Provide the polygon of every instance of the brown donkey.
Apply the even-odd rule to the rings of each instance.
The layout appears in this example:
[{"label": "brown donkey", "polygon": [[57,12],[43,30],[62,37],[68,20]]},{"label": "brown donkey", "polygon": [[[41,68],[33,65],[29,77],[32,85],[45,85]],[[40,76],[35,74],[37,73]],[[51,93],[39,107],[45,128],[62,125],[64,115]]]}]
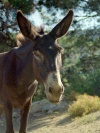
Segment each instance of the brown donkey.
[{"label": "brown donkey", "polygon": [[21,32],[17,37],[17,43],[18,47],[14,48],[10,51],[5,53],[1,53],[0,56],[0,106],[4,107],[4,109],[6,120],[6,133],[14,133],[12,119],[12,109],[15,108],[20,108],[21,110],[20,128],[19,133],[26,133],[27,120],[28,114],[32,99],[32,97],[38,84],[38,82],[43,84],[45,88],[45,92],[48,99],[50,101],[53,103],[57,103],[61,100],[64,89],[60,76],[61,58],[61,53],[62,49],[57,42],[57,38],[59,38],[66,34],[71,24],[73,16],[73,12],[71,9],[66,16],[52,29],[50,33],[46,34],[44,34],[43,30],[37,30],[25,17],[21,11],[17,11],[17,19]]}]

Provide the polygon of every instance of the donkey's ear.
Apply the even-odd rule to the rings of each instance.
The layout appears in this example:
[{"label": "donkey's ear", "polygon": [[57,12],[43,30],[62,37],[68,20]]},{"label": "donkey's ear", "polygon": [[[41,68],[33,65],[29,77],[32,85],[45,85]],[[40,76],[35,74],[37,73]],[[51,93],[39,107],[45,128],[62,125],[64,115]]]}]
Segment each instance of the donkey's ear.
[{"label": "donkey's ear", "polygon": [[18,9],[17,16],[17,21],[20,29],[23,35],[28,38],[33,39],[34,39],[39,35],[35,29],[35,28],[30,22],[27,18],[25,18],[24,14],[19,10]]},{"label": "donkey's ear", "polygon": [[51,36],[56,39],[61,37],[65,34],[66,34],[71,24],[73,17],[73,13],[74,15],[73,10],[69,10],[68,14],[55,26],[49,34]]}]

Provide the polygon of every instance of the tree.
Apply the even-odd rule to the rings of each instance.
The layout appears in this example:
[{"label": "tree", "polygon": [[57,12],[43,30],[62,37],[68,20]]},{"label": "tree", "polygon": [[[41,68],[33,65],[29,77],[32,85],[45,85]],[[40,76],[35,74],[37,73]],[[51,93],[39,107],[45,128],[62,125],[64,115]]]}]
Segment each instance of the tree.
[{"label": "tree", "polygon": [[[85,20],[90,21],[88,20],[93,19],[99,22],[100,20],[100,4],[99,0],[84,0],[86,1],[78,0],[62,0],[64,1],[58,0],[49,0],[51,1],[45,0],[46,1],[39,0],[39,3],[38,1],[39,6],[37,6],[37,9],[41,11],[41,13],[44,5],[47,9],[47,13],[49,12],[55,18],[55,16],[57,12],[57,10],[62,10],[62,14],[64,14],[71,8],[73,9],[75,13],[74,21],[73,23],[75,24],[75,28],[77,24],[77,27],[79,27],[80,21],[84,21]],[[45,13],[43,12],[42,14],[44,15]],[[81,24],[82,26],[82,23]]]},{"label": "tree", "polygon": [[[58,0],[44,0],[46,1],[40,0],[1,0],[0,3],[0,31],[3,31],[3,33],[6,29],[6,33],[7,32],[9,28],[16,30],[17,29],[16,25],[17,25],[15,17],[17,15],[15,15],[18,9],[20,9],[26,14],[30,14],[30,12],[35,12],[33,11],[38,10],[41,14],[43,18],[43,19],[47,19],[44,21],[51,25],[52,22],[57,20],[57,18],[55,16],[57,12],[58,11],[62,11],[61,14],[62,15],[66,12],[71,8],[74,9],[75,15],[73,23],[74,24],[76,28],[80,26],[77,24],[81,24],[81,25],[83,24],[79,22],[85,20],[89,21],[88,20],[88,19],[93,18],[98,21],[100,21],[100,4],[99,0],[84,0],[86,1],[78,0],[62,0],[64,1]],[[47,12],[45,13],[43,9],[46,8]],[[47,15],[50,14],[50,16],[49,18],[45,16],[49,16]],[[82,15],[82,11],[83,13],[84,11],[84,15]],[[50,17],[51,19],[51,24],[50,21]],[[80,10],[81,12],[79,12]]]},{"label": "tree", "polygon": [[1,19],[0,24],[0,31],[8,33],[8,29],[12,29],[11,31],[17,30],[16,24],[17,26],[16,18],[16,14],[17,10],[21,10],[20,9],[25,13],[28,14],[32,11],[34,10],[34,5],[32,0],[1,0],[0,3],[0,21]]}]

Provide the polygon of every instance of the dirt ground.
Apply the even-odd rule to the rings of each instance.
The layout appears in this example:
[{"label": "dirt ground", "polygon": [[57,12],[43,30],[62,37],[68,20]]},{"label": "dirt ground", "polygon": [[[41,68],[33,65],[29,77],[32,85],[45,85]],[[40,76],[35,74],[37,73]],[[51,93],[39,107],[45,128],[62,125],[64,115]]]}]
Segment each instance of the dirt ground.
[{"label": "dirt ground", "polygon": [[[100,111],[93,113],[88,115],[81,118],[73,119],[66,113],[68,112],[55,112],[51,114],[43,113],[35,113],[33,116],[32,113],[29,117],[28,124],[28,133],[100,133]],[[5,133],[5,120],[3,116],[1,117],[0,118],[0,133]],[[15,118],[13,118],[14,127],[15,133],[18,133],[19,125],[19,117]]]}]

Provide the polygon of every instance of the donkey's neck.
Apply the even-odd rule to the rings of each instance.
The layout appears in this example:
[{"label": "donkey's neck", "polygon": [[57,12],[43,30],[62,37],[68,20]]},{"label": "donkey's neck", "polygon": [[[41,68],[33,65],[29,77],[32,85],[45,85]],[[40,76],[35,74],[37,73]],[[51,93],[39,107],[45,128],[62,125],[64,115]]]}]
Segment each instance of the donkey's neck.
[{"label": "donkey's neck", "polygon": [[40,84],[44,84],[44,81],[42,80],[44,80],[42,76],[42,73],[43,69],[42,71],[43,67],[42,68],[43,64],[42,60],[38,60],[34,55],[33,53],[33,73],[35,78]]}]

